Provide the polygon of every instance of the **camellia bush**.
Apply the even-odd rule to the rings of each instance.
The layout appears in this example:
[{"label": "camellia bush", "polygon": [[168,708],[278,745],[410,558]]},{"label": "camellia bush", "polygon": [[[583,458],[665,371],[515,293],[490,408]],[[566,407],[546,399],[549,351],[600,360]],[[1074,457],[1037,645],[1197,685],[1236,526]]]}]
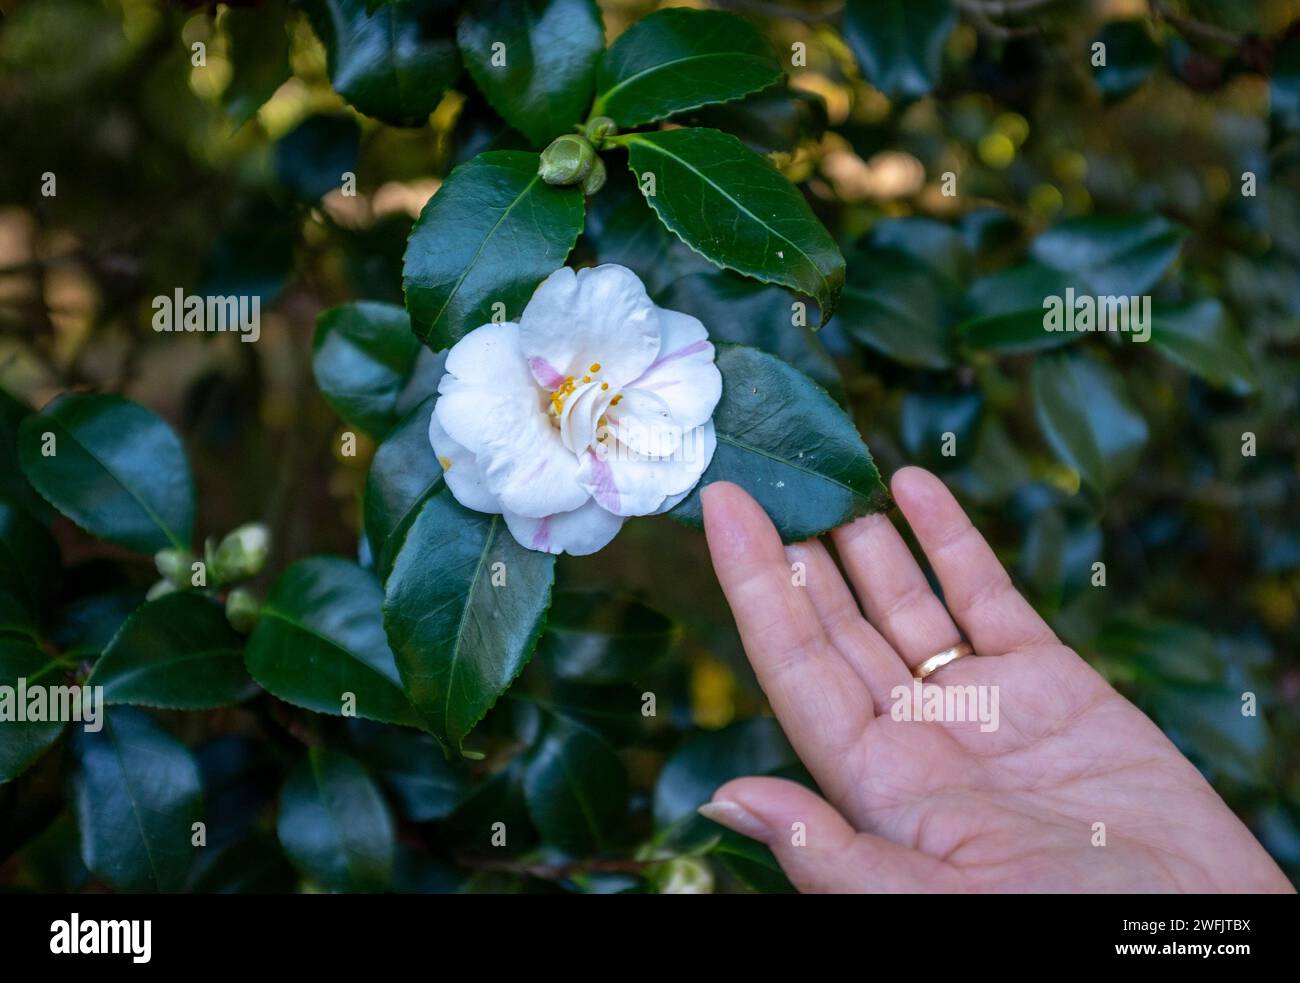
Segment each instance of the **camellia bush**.
[{"label": "camellia bush", "polygon": [[7,6],[0,28],[0,126],[9,145],[0,187],[0,884],[36,891],[780,892],[792,889],[766,849],[697,815],[716,787],[736,775],[779,774],[809,782],[750,675],[702,542],[700,489],[721,479],[745,486],[792,542],[892,506],[880,473],[919,462],[944,476],[1052,626],[1172,735],[1294,878],[1300,873],[1300,476],[1300,8],[1288,3],[881,0],[669,6],[619,0],[320,0],[235,4],[45,0]]}]

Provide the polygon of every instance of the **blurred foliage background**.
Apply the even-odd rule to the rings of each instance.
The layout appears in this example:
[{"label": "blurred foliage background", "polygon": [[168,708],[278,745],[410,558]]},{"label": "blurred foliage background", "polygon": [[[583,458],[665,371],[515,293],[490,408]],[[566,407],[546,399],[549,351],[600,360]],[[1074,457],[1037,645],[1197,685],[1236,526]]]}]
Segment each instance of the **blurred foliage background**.
[{"label": "blurred foliage background", "polygon": [[[940,471],[1056,630],[1164,726],[1291,875],[1300,878],[1300,178],[1300,4],[1292,0],[962,0],[911,4],[934,58],[907,63],[854,28],[854,4],[715,3],[754,21],[782,55],[806,46],[785,87],[693,114],[696,122],[734,132],[799,184],[848,257],[848,283],[838,316],[815,336],[789,326],[789,296],[716,271],[661,229],[618,166],[594,200],[573,262],[614,261],[633,267],[664,305],[697,313],[718,336],[774,348],[847,404],[884,474],[912,462]],[[462,76],[409,127],[361,116],[336,92],[306,4],[165,4],[152,0],[0,0],[0,381],[9,423],[69,388],[121,393],[166,417],[181,433],[194,466],[203,534],[259,519],[272,528],[273,558],[256,585],[263,593],[288,563],[314,553],[357,557],[361,497],[374,444],[340,455],[341,422],[312,381],[312,339],[318,313],[351,298],[401,303],[402,250],[415,216],[454,166],[486,148],[523,146]],[[798,772],[748,669],[699,534],[663,517],[634,521],[597,557],[561,559],[550,629],[518,690],[568,708],[620,750],[608,782],[629,789],[607,844],[566,844],[524,808],[519,753],[538,739],[535,704],[509,697],[475,734],[484,759],[447,764],[431,739],[416,732],[300,713],[266,695],[216,712],[155,714],[197,757],[212,844],[185,884],[191,890],[391,887],[400,890],[784,889],[764,851],[689,817],[720,781],[743,772]],[[383,795],[373,833],[396,844],[391,876],[334,883],[285,861],[280,794],[307,746],[319,767],[365,770]],[[1148,222],[1124,268],[1156,263],[1146,283],[1168,327],[1148,346],[1115,336],[1069,337],[1070,352],[1044,351],[1040,301],[1060,275],[1135,227]],[[0,786],[0,885],[41,890],[102,888],[82,862],[61,744],[19,779]],[[147,560],[92,540],[59,518],[63,616],[80,658],[93,659],[157,577]],[[149,301],[176,289],[262,297],[262,339],[154,333]],[[525,831],[491,862],[478,840],[485,816]],[[657,4],[601,0],[609,39]],[[8,449],[0,495],[48,515],[21,480]],[[647,690],[658,694],[657,717],[624,710]],[[356,172],[356,196],[338,191],[341,172]],[[1259,715],[1240,713],[1243,692],[1258,695]],[[1107,65],[1091,64],[1096,40],[1106,42]],[[192,64],[193,43],[206,45],[206,66]],[[56,175],[57,194],[41,195],[45,173]],[[455,21],[450,2],[431,15]]]}]

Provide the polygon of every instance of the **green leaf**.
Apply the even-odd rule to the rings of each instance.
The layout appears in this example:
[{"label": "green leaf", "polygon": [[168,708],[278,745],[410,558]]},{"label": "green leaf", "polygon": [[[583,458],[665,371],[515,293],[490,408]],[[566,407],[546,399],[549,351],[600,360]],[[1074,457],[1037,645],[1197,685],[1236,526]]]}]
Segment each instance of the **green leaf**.
[{"label": "green leaf", "polygon": [[418,336],[435,350],[449,347],[474,328],[490,321],[503,308],[506,319],[517,319],[539,282],[564,263],[585,221],[582,193],[575,187],[554,187],[543,183],[537,173],[538,154],[518,151],[489,151],[456,168],[425,207],[412,231],[405,259],[403,282],[407,304]]},{"label": "green leaf", "polygon": [[1121,377],[1092,358],[1076,353],[1058,353],[1039,357],[1032,366],[1032,388],[1037,420],[1049,444],[1061,460],[1076,471],[1094,490],[1103,491],[1113,487],[1119,478],[1136,463],[1137,456],[1148,437],[1147,423],[1128,401]]},{"label": "green leaf", "polygon": [[386,584],[384,622],[407,693],[430,730],[448,746],[460,749],[463,739],[523,669],[536,646],[549,602],[555,562],[554,555],[527,550],[514,541],[501,516],[477,513],[460,506],[443,486],[426,500],[399,550]]},{"label": "green leaf", "polygon": [[371,547],[376,572],[381,580],[386,580],[406,534],[426,500],[443,486],[443,472],[428,439],[429,424],[436,398],[431,396],[426,399],[398,425],[375,453],[367,478],[364,500],[364,523],[366,535]]},{"label": "green leaf", "polygon": [[200,595],[180,592],[159,598],[140,607],[125,621],[87,680],[87,685],[103,685],[105,701],[111,704],[132,704],[173,709],[208,709],[235,703],[250,694],[250,684],[242,658],[243,639],[228,625],[222,606]]},{"label": "green leaf", "polygon": [[355,694],[355,716],[390,723],[418,726],[417,714],[406,697],[381,622],[382,587],[372,575],[347,560],[330,557],[312,557],[293,564],[279,577],[262,607],[261,617],[246,646],[245,659],[249,673],[263,688],[285,701],[319,713],[342,715],[345,693]]},{"label": "green leaf", "polygon": [[22,607],[28,624],[38,626],[44,622],[56,603],[60,579],[60,563],[58,545],[47,529],[26,511],[0,497],[0,595],[9,594]]},{"label": "green leaf", "polygon": [[817,300],[823,325],[832,314],[844,283],[844,259],[834,241],[811,210],[801,193],[766,160],[752,153],[736,137],[711,129],[682,128],[623,136],[613,139],[629,150],[629,165],[644,188],[647,174],[654,175],[655,193],[647,199],[663,223],[688,245],[716,265],[764,282],[783,285]]},{"label": "green leaf", "polygon": [[541,734],[528,752],[523,781],[525,798],[531,818],[546,843],[576,855],[603,850],[618,831],[627,809],[628,778],[622,759],[611,745],[593,730],[563,716],[547,714]]},{"label": "green leaf", "polygon": [[1243,339],[1230,322],[1222,304],[1217,300],[1208,298],[1175,305],[1156,305],[1152,313],[1151,340],[1157,350],[1177,364],[1203,377],[1213,385],[1229,389],[1242,396],[1256,389],[1256,375]]},{"label": "green leaf", "polygon": [[466,785],[463,775],[448,762],[436,740],[427,734],[350,720],[349,732],[357,758],[378,776],[396,800],[402,816],[411,822],[427,822],[443,819],[450,815],[464,796]]},{"label": "green leaf", "polygon": [[812,330],[795,322],[794,297],[781,287],[763,285],[728,272],[715,271],[678,277],[656,301],[660,306],[692,314],[703,323],[713,340],[745,345],[763,350],[789,363],[826,390],[840,403],[846,399],[842,378],[833,360]]},{"label": "green leaf", "polygon": [[317,747],[309,749],[306,757],[290,773],[281,792],[277,825],[279,839],[291,861],[306,877],[330,891],[384,891],[392,884],[395,832],[392,816],[373,780],[354,759],[331,750]]},{"label": "green leaf", "polygon": [[34,412],[29,406],[0,389],[0,496],[21,507],[44,522],[54,514],[45,500],[34,490],[21,469],[19,455],[19,428],[22,421]]},{"label": "green leaf", "polygon": [[671,514],[691,524],[702,525],[701,489],[713,481],[724,480],[740,484],[761,504],[786,542],[806,539],[865,514],[885,508],[889,499],[871,456],[850,419],[823,390],[779,359],[751,348],[722,347],[716,360],[723,379],[723,392],[713,418],[717,434],[717,451],[695,490]]},{"label": "green leaf", "polygon": [[62,733],[65,725],[63,721],[39,721],[14,719],[26,710],[18,706],[17,682],[21,677],[30,686],[42,685],[49,687],[66,685],[62,666],[29,640],[9,635],[0,635],[0,686],[13,687],[15,692],[7,699],[0,695],[0,716],[7,719],[0,719],[0,783],[11,781],[24,771],[52,745]]},{"label": "green leaf", "polygon": [[83,863],[101,880],[118,891],[177,891],[184,885],[194,857],[192,825],[201,818],[201,786],[198,768],[190,751],[143,712],[120,707],[106,715],[101,732],[78,732],[75,744],[79,764],[73,778],[73,804],[80,831]]},{"label": "green leaf", "polygon": [[756,153],[793,152],[802,142],[819,140],[828,126],[826,105],[821,96],[804,90],[792,89],[786,84],[779,84],[734,102],[704,107],[681,115],[678,121],[683,125],[718,129],[736,136]]},{"label": "green leaf", "polygon": [[1162,49],[1152,38],[1143,19],[1113,21],[1106,24],[1094,42],[1104,45],[1106,65],[1091,67],[1098,88],[1106,99],[1111,101],[1120,99],[1136,90],[1152,76],[1161,62]]},{"label": "green leaf", "polygon": [[398,126],[422,126],[459,75],[460,66],[448,16],[437,0],[413,0],[385,5],[368,16],[365,0],[312,0],[307,10],[326,51],[330,82],[338,93],[361,113]]},{"label": "green leaf", "polygon": [[1031,248],[1032,258],[1069,276],[1076,289],[1096,295],[1137,296],[1149,293],[1177,258],[1187,231],[1160,215],[1139,215],[1087,216],[1064,220],[1038,236]]},{"label": "green leaf", "polygon": [[549,611],[547,625],[538,647],[537,658],[545,661],[562,678],[594,684],[621,682],[643,677],[677,640],[681,631],[671,619],[638,601],[604,590],[558,592]]},{"label": "green leaf", "polygon": [[1034,261],[981,277],[972,284],[966,296],[967,318],[956,327],[955,332],[962,345],[970,349],[996,352],[1002,354],[1018,354],[1060,347],[1074,343],[1083,337],[1082,333],[1045,330],[1044,325],[1044,300],[1051,296],[1063,297],[1070,284],[1068,274]]},{"label": "green leaf", "polygon": [[602,57],[597,80],[597,96],[591,116],[609,116],[622,128],[632,128],[706,105],[731,101],[776,84],[784,73],[768,40],[748,21],[724,12],[672,8],[651,13],[623,33]]},{"label": "green leaf", "polygon": [[24,473],[43,497],[90,534],[133,550],[151,553],[166,547],[185,549],[191,544],[194,519],[194,493],[188,462],[180,439],[167,423],[146,408],[114,395],[67,393],[56,398],[39,413],[29,417],[21,424],[19,453]]},{"label": "green leaf", "polygon": [[710,800],[720,786],[737,777],[772,774],[797,764],[797,758],[776,721],[768,717],[757,717],[735,723],[721,730],[699,734],[686,742],[671,756],[660,773],[654,793],[654,812],[656,823],[662,828],[694,817],[697,808]]},{"label": "green leaf", "polygon": [[604,49],[604,29],[600,13],[593,0],[476,0],[467,7],[458,27],[457,40],[463,59],[478,88],[497,112],[512,126],[541,148],[561,133],[571,132],[590,104],[597,62]]},{"label": "green leaf", "polygon": [[614,263],[631,269],[642,280],[651,296],[655,296],[680,278],[694,272],[715,272],[716,267],[691,249],[663,225],[646,203],[630,172],[616,169],[610,172],[606,186],[590,201],[583,242],[590,247],[599,263]]},{"label": "green leaf", "polygon": [[284,23],[287,13],[284,3],[274,2],[257,9],[227,8],[220,22],[228,38],[231,79],[222,95],[222,102],[235,127],[240,127],[255,115],[258,110],[292,74],[289,58],[290,42]]},{"label": "green leaf", "polygon": [[958,20],[952,0],[846,0],[843,16],[843,34],[865,78],[891,98],[910,100],[926,95],[935,88],[940,77],[943,47]]},{"label": "green leaf", "polygon": [[948,319],[941,284],[928,266],[907,254],[892,250],[867,253],[859,250],[850,254],[852,262],[835,323],[868,348],[903,364],[917,368],[942,369],[951,365]]},{"label": "green leaf", "polygon": [[331,308],[319,316],[313,346],[313,369],[318,386],[330,404],[346,422],[368,433],[382,438],[399,422],[398,405],[414,374],[420,352],[425,350],[413,333],[409,316],[403,308],[393,305],[369,302],[356,302]]},{"label": "green leaf", "polygon": [[1177,745],[1215,779],[1223,779],[1261,789],[1269,787],[1275,757],[1273,737],[1266,717],[1261,714],[1248,715],[1242,712],[1242,694],[1240,686],[1168,684],[1154,688],[1142,699],[1155,719]]}]

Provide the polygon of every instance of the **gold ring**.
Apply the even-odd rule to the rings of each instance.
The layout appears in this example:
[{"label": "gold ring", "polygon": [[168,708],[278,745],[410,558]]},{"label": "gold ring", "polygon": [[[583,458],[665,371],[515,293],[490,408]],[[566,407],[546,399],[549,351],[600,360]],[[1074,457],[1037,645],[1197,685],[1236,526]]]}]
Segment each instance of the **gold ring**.
[{"label": "gold ring", "polygon": [[963,657],[974,654],[973,646],[966,642],[961,642],[926,659],[917,666],[914,672],[914,678],[921,681],[944,666]]}]

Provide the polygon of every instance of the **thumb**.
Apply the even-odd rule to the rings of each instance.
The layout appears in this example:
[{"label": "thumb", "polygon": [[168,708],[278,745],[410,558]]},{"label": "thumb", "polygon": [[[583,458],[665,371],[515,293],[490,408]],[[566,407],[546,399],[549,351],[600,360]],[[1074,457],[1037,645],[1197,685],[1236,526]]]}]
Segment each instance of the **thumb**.
[{"label": "thumb", "polygon": [[804,786],[781,778],[741,778],[725,784],[699,812],[708,819],[769,846],[786,874],[800,891],[833,893],[912,892],[952,889],[955,876],[951,868],[936,859],[871,834],[858,833],[831,804]]}]

